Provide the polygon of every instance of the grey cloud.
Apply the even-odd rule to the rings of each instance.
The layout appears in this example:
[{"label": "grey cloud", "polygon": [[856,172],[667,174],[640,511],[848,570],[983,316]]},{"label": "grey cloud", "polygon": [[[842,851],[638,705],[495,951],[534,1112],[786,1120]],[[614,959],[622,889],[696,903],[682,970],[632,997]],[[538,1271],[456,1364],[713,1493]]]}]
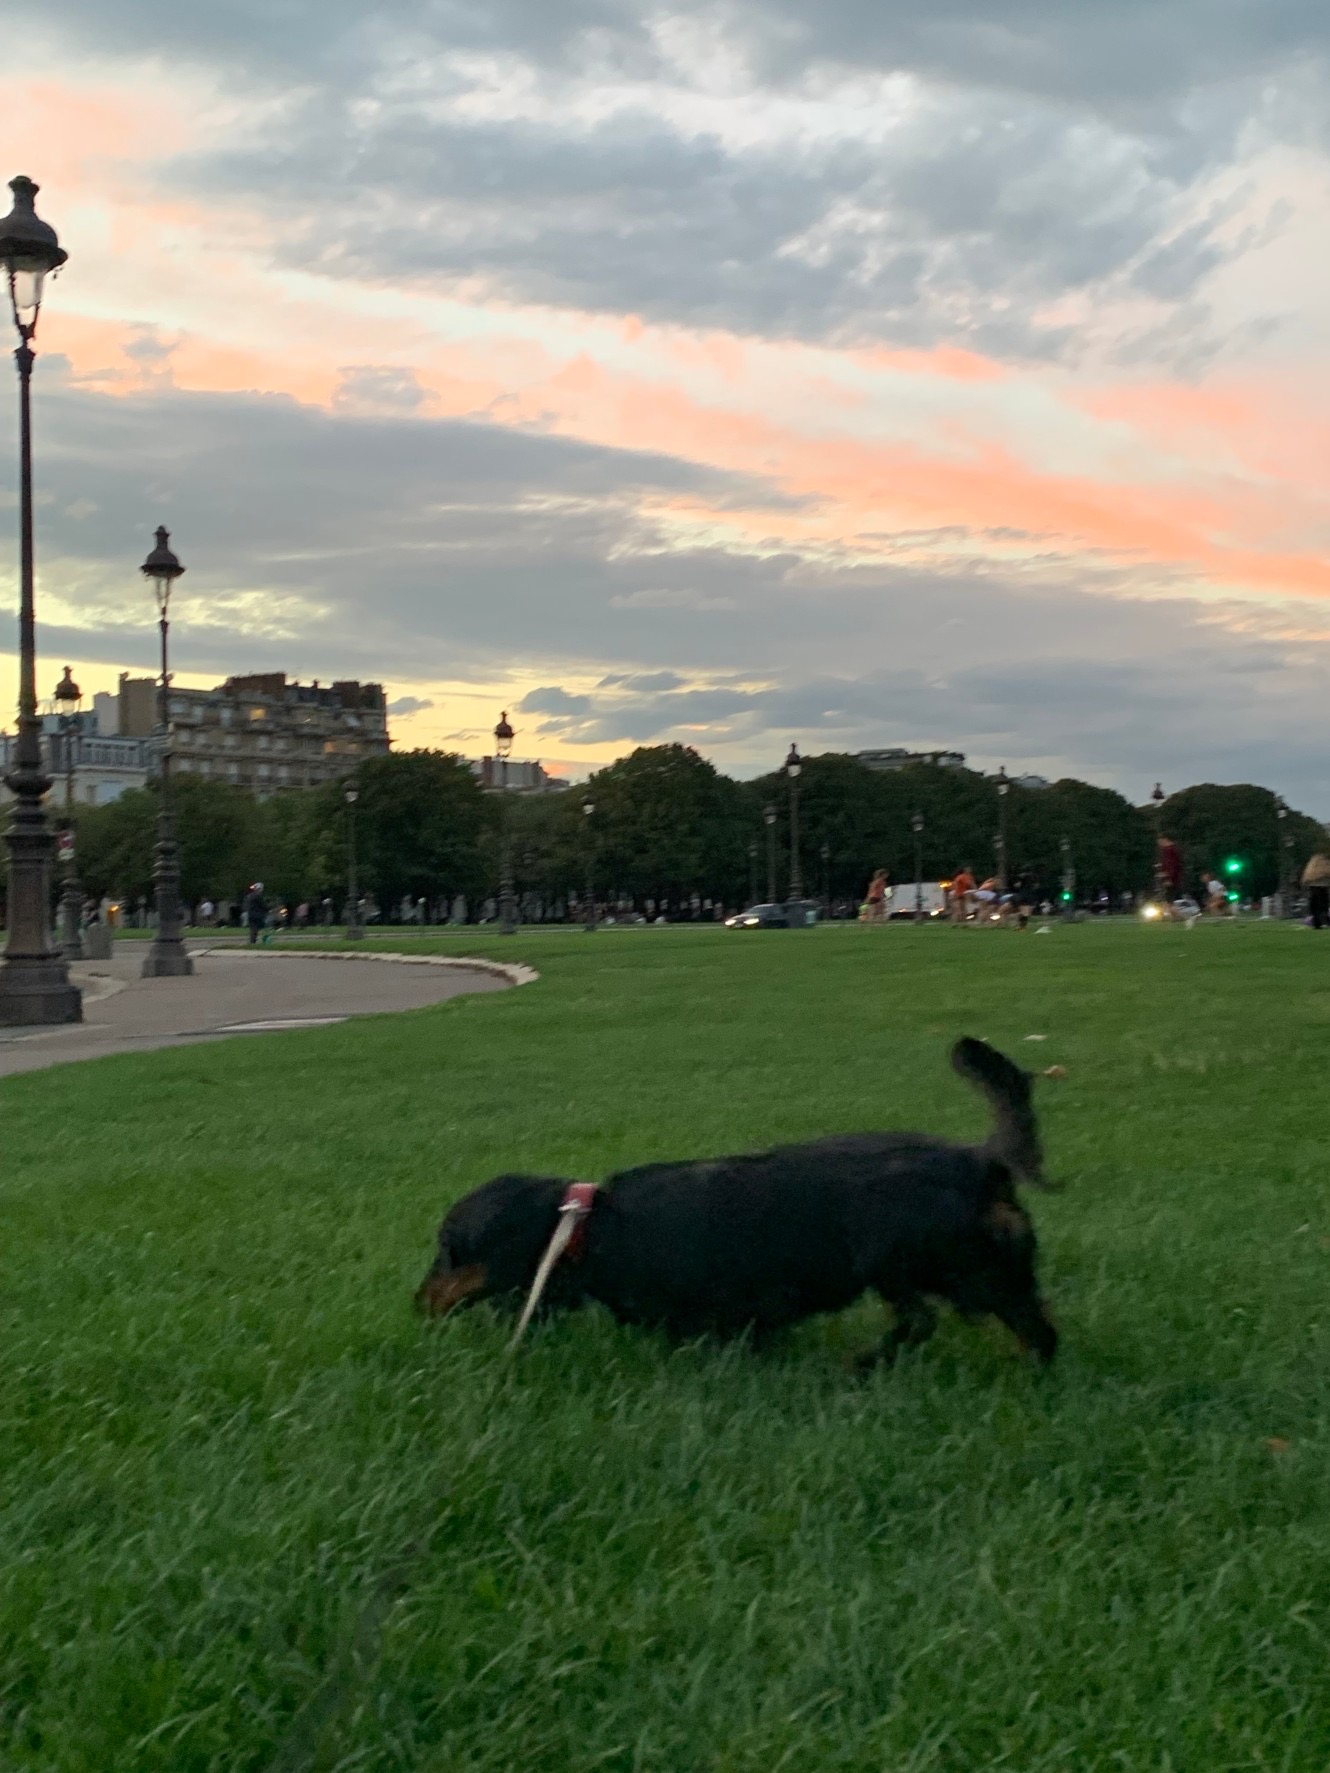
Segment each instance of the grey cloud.
[{"label": "grey cloud", "polygon": [[590,710],[591,702],[586,696],[570,695],[559,686],[545,686],[530,692],[524,697],[519,705],[519,711],[530,714],[540,714],[554,717],[567,718],[583,714]]},{"label": "grey cloud", "polygon": [[[715,548],[680,549],[641,509],[663,487],[686,487],[696,500],[735,498],[732,480],[669,458],[591,447],[490,425],[405,416],[327,415],[286,400],[159,391],[109,398],[61,381],[48,358],[39,365],[39,649],[43,662],[65,656],[141,671],[153,666],[154,624],[136,569],[157,523],[166,521],[188,570],[174,606],[177,668],[189,674],[282,668],[302,677],[376,676],[390,686],[446,678],[492,683],[517,665],[544,678],[523,706],[549,748],[682,737],[737,771],[770,767],[796,735],[802,748],[851,749],[890,743],[956,746],[993,765],[1084,775],[1142,793],[1155,779],[1258,778],[1327,813],[1321,736],[1330,664],[1330,637],[1315,630],[1285,642],[1268,622],[1242,634],[1221,626],[1222,608],[1163,598],[1129,603],[1134,571],[1038,553],[1007,569],[954,556],[945,571],[903,564],[835,569],[791,550],[762,558]],[[635,590],[680,589],[713,609],[632,601]],[[14,559],[13,507],[0,511],[0,559]],[[0,459],[13,459],[12,414],[0,403]],[[51,622],[56,594],[78,614],[66,627]],[[1158,592],[1159,569],[1143,569],[1143,584]],[[570,680],[597,683],[588,695],[563,687]]]},{"label": "grey cloud", "polygon": [[175,0],[122,0],[112,9],[96,0],[46,0],[34,22],[105,54],[162,55],[231,66],[250,83],[288,84],[294,74],[349,77],[393,58],[423,61],[449,51],[511,52],[546,67],[597,64],[642,74],[678,66],[655,27],[683,19],[703,30],[713,26],[747,55],[758,78],[791,83],[822,64],[862,71],[909,69],[941,81],[1151,114],[1175,109],[1180,94],[1234,80],[1267,76],[1308,55],[1324,57],[1330,47],[1330,17],[1318,0],[1108,0],[1090,7],[1060,0],[819,0],[709,0],[685,8],[652,0],[379,0],[370,11],[355,0],[231,0],[223,7],[180,6]]},{"label": "grey cloud", "polygon": [[619,116],[591,129],[452,121],[402,106],[362,112],[351,97],[321,89],[295,116],[284,110],[278,134],[240,150],[179,161],[170,177],[193,191],[261,194],[285,261],[330,275],[374,279],[389,264],[394,275],[519,301],[567,305],[753,332],[842,339],[963,337],[975,346],[1048,355],[1066,346],[1066,334],[1030,323],[1030,311],[1061,296],[1117,277],[1162,301],[1182,300],[1223,257],[1206,223],[1173,227],[1185,193],[1158,146],[1043,107],[1012,117],[1003,101],[977,94],[941,94],[879,142],[729,151],[713,138],[683,136],[648,115]]},{"label": "grey cloud", "polygon": [[[685,9],[584,0],[554,5],[535,0],[389,0],[368,14],[344,0],[204,9],[137,0],[110,12],[85,0],[54,0],[32,27],[108,51],[222,61],[239,87],[279,86],[283,97],[229,153],[179,159],[167,180],[196,194],[233,196],[266,209],[282,261],[336,277],[416,279],[429,287],[777,336],[924,343],[954,339],[997,354],[1068,355],[1077,334],[1031,318],[1069,294],[1150,303],[1162,311],[1133,321],[1117,350],[1132,362],[1164,357],[1191,370],[1223,347],[1203,302],[1204,280],[1239,246],[1194,211],[1198,183],[1231,159],[1241,126],[1255,114],[1277,132],[1283,112],[1265,77],[1299,88],[1286,126],[1308,128],[1330,25],[1312,0],[1110,0],[1074,7],[1061,0],[828,0],[743,0]],[[827,72],[911,71],[929,80],[873,143],[792,141],[741,150],[667,124],[649,105],[587,126],[576,100],[617,68],[664,89],[703,80],[705,70],[669,60],[661,22],[713,23],[749,61],[752,81],[814,91]],[[476,49],[501,52],[561,106],[558,125],[486,120],[449,111],[475,76],[459,58]],[[401,391],[349,384],[346,398],[401,398]]]},{"label": "grey cloud", "polygon": [[335,410],[370,413],[407,414],[421,409],[427,400],[426,392],[412,371],[393,367],[362,365],[340,369],[331,401]]},{"label": "grey cloud", "polygon": [[391,716],[405,717],[432,709],[435,705],[432,699],[402,696],[389,703],[387,711]]}]

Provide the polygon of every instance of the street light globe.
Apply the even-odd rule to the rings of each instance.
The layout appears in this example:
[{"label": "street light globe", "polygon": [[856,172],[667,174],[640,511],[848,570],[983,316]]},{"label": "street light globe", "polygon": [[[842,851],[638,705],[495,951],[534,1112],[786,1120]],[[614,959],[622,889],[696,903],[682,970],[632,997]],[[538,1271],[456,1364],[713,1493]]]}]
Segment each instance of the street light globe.
[{"label": "street light globe", "polygon": [[997,783],[997,791],[1000,796],[1005,797],[1009,791],[1010,783],[1007,777],[1005,769],[1005,764],[999,768]]},{"label": "street light globe", "polygon": [[911,829],[917,836],[923,832],[925,823],[922,812],[916,812],[911,819]]},{"label": "street light globe", "polygon": [[777,817],[777,813],[774,804],[769,803],[764,807],[763,816],[764,822],[769,827],[774,826]]},{"label": "street light globe", "polygon": [[785,762],[785,770],[792,780],[801,774],[802,762],[796,745],[793,741]]},{"label": "street light globe", "polygon": [[594,800],[590,793],[584,795],[582,803],[582,809],[585,816],[590,817],[594,812]]},{"label": "street light globe", "polygon": [[160,614],[165,617],[173,584],[186,570],[176,555],[169,547],[169,531],[163,526],[159,526],[155,533],[155,545],[140,568],[141,573],[152,582]]},{"label": "street light globe", "polygon": [[344,790],[344,797],[348,806],[352,806],[358,801],[358,787],[352,784],[348,784]]},{"label": "street light globe", "polygon": [[501,718],[494,731],[496,755],[502,759],[507,758],[511,753],[514,737],[514,730],[508,720],[507,711],[501,712]]},{"label": "street light globe", "polygon": [[63,714],[71,714],[76,712],[82,700],[82,691],[72,677],[72,669],[68,665],[64,667],[63,675],[53,692],[58,711]]},{"label": "street light globe", "polygon": [[0,221],[0,266],[7,281],[15,324],[28,339],[35,331],[46,276],[58,270],[67,260],[68,255],[59,245],[55,230],[36,216],[34,205],[38,187],[30,178],[20,175],[9,181],[14,200],[10,214]]}]

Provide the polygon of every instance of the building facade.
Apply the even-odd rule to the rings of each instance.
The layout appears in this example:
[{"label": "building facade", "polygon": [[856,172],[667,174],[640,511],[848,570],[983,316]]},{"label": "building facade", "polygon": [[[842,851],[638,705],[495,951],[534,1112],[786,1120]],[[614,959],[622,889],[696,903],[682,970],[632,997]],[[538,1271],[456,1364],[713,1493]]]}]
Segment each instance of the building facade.
[{"label": "building facade", "polygon": [[233,677],[211,690],[171,688],[169,700],[173,769],[234,785],[263,798],[286,789],[310,787],[349,776],[364,759],[389,752],[385,690],[381,684],[346,680],[326,686],[289,681],[283,672]]},{"label": "building facade", "polygon": [[[44,765],[52,783],[47,804],[55,813],[69,806],[97,806],[111,803],[128,789],[145,787],[155,764],[155,750],[149,739],[100,735],[91,716],[81,716],[82,728],[78,733],[61,731],[54,716],[44,719],[41,746]],[[0,734],[0,767],[6,774],[13,761],[17,736],[5,733]],[[7,785],[0,785],[0,805],[13,799]]]},{"label": "building facade", "polygon": [[925,764],[941,768],[962,769],[965,764],[965,754],[947,750],[912,752],[901,746],[864,751],[854,754],[856,760],[866,768],[876,771],[897,771],[913,765]]},{"label": "building facade", "polygon": [[564,791],[568,785],[566,780],[548,775],[538,761],[509,760],[505,768],[503,761],[490,755],[471,762],[469,766],[485,791],[497,791],[504,788],[513,793],[533,794]]}]

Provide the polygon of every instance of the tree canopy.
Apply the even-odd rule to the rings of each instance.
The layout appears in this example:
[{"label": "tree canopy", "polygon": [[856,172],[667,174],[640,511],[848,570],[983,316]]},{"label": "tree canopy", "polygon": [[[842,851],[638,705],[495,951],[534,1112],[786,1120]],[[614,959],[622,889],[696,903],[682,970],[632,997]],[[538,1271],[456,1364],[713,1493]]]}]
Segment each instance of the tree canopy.
[{"label": "tree canopy", "polygon": [[[388,911],[405,896],[437,903],[463,893],[472,906],[497,892],[503,843],[508,842],[518,894],[550,906],[580,901],[589,877],[601,900],[680,907],[695,896],[733,906],[748,899],[752,876],[765,896],[769,805],[775,808],[777,892],[785,893],[790,877],[791,783],[784,771],[743,783],[729,779],[690,746],[644,746],[591,775],[584,789],[537,796],[488,794],[463,759],[432,750],[391,753],[360,765],[355,813],[360,882]],[[1204,870],[1240,862],[1227,877],[1255,896],[1278,890],[1281,862],[1296,872],[1326,839],[1322,827],[1254,785],[1199,785],[1174,794],[1160,809],[1135,807],[1118,793],[1069,778],[1040,789],[1012,782],[1002,803],[993,777],[925,764],[878,773],[841,753],[806,758],[796,789],[804,891],[854,900],[879,866],[898,884],[915,879],[917,841],[924,879],[945,879],[963,863],[983,877],[997,867],[996,838],[1004,825],[1009,871],[1056,893],[1068,845],[1080,895],[1141,891],[1151,882],[1156,826],[1179,843],[1193,888]],[[262,879],[273,900],[341,900],[346,888],[349,814],[341,783],[256,801],[234,787],[183,775],[175,783],[182,894],[187,901],[238,899],[251,879]],[[157,794],[151,787],[77,813],[79,871],[89,891],[133,898],[151,895]]]}]

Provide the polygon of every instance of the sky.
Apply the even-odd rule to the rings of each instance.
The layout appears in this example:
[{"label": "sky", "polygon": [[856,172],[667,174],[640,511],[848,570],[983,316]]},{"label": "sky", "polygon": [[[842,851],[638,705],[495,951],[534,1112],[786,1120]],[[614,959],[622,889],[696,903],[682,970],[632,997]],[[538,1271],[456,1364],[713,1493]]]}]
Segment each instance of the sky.
[{"label": "sky", "polygon": [[[173,666],[187,685],[257,670],[385,683],[395,742],[482,754],[505,708],[521,755],[575,779],[638,744],[684,741],[736,776],[774,768],[794,740],[805,753],[896,745],[963,750],[975,767],[1084,777],[1144,800],[1155,782],[1260,781],[1330,818],[1330,424],[1329,7],[1312,0],[726,0],[686,6],[615,0],[216,0],[208,8],[166,0],[12,0],[0,171],[30,175],[70,257],[41,314],[35,404],[40,689],[69,662],[87,694],[153,668],[154,609],[137,567],[164,522],[186,567],[173,612]],[[0,481],[0,669],[15,683],[16,509],[14,467]],[[16,463],[15,406],[0,384],[0,462]]]}]

